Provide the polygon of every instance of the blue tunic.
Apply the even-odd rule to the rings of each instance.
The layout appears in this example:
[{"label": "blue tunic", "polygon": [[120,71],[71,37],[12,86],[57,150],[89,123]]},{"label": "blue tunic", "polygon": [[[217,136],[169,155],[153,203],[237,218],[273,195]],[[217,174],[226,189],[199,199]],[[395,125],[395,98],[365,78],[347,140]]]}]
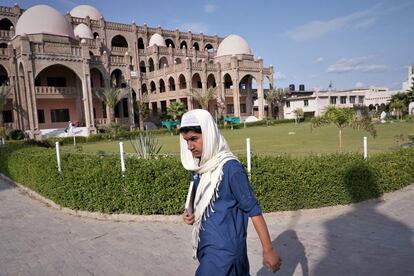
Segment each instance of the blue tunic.
[{"label": "blue tunic", "polygon": [[[200,240],[198,246],[197,256],[200,263],[196,273],[197,276],[206,275],[213,276],[228,275],[234,275],[236,276],[249,275],[249,264],[247,254],[246,240],[248,221],[249,217],[256,216],[261,214],[261,209],[254,195],[245,170],[241,164],[236,160],[229,160],[223,167],[223,176],[222,181],[219,185],[219,197],[214,204],[214,212],[206,220],[202,222],[202,229],[199,234]],[[199,183],[199,178],[197,174],[193,174],[193,180],[196,188]]]}]

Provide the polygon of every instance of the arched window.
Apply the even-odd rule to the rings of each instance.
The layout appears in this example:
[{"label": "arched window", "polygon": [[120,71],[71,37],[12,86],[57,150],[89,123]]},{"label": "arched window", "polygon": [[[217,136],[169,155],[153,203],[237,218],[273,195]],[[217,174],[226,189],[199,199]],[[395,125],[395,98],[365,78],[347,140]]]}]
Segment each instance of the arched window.
[{"label": "arched window", "polygon": [[140,37],[138,40],[138,49],[145,49],[145,47],[144,43],[143,38]]},{"label": "arched window", "polygon": [[199,51],[200,48],[198,43],[196,41],[193,45],[194,49],[198,51]]},{"label": "arched window", "polygon": [[173,40],[169,39],[166,39],[165,42],[168,48],[169,47],[175,48],[175,44],[174,44]]},{"label": "arched window", "polygon": [[121,70],[119,69],[115,69],[111,74],[111,87],[122,88],[120,87],[125,87],[125,82],[124,77]]},{"label": "arched window", "polygon": [[94,39],[99,38],[99,34],[96,32],[94,32],[93,35]]},{"label": "arched window", "polygon": [[197,73],[195,73],[192,78],[192,87],[195,88],[200,88],[200,89],[202,88],[202,84],[200,75]]},{"label": "arched window", "polygon": [[125,38],[121,35],[116,35],[116,36],[112,38],[111,42],[111,46],[113,47],[117,47],[128,48],[128,44]]},{"label": "arched window", "polygon": [[204,49],[205,51],[209,52],[213,52],[214,50],[213,46],[209,43],[207,44],[206,45]]},{"label": "arched window", "polygon": [[224,83],[225,89],[231,89],[233,87],[233,83],[230,75],[229,74],[225,74],[224,79]]},{"label": "arched window", "polygon": [[141,90],[143,95],[147,95],[148,93],[147,85],[145,83],[143,84],[142,85]]},{"label": "arched window", "polygon": [[186,41],[182,41],[180,44],[180,49],[187,48],[188,48]]},{"label": "arched window", "polygon": [[216,83],[215,78],[213,74],[210,74],[207,79],[207,88],[210,89],[208,88],[212,88],[216,87]]},{"label": "arched window", "polygon": [[175,61],[176,64],[181,64],[181,59],[180,58],[176,58]]},{"label": "arched window", "polygon": [[140,67],[140,72],[142,73],[146,73],[146,68],[145,61],[141,61],[139,65]]},{"label": "arched window", "polygon": [[186,89],[186,80],[184,76],[184,75],[181,74],[179,77],[179,89]]},{"label": "arched window", "polygon": [[152,58],[150,58],[149,61],[149,70],[150,72],[154,71],[155,67],[154,66],[154,62]]},{"label": "arched window", "polygon": [[159,61],[159,69],[161,69],[168,66],[168,61],[166,57],[162,57]]},{"label": "arched window", "polygon": [[170,91],[174,91],[176,90],[175,85],[175,81],[173,77],[170,77],[169,80],[169,89]]},{"label": "arched window", "polygon": [[166,92],[166,90],[165,83],[163,79],[160,79],[159,83],[159,87],[160,93]]},{"label": "arched window", "polygon": [[0,30],[6,30],[8,31],[12,28],[10,27],[14,27],[12,23],[9,19],[5,18],[4,18],[0,20]]},{"label": "arched window", "polygon": [[156,86],[154,81],[151,81],[150,86],[151,93],[155,93],[156,91]]}]

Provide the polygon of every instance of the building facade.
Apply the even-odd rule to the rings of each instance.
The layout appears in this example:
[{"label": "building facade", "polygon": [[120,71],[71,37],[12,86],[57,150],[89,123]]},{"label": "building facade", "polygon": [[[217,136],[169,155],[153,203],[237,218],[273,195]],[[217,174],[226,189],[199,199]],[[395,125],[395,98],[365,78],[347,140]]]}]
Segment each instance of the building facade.
[{"label": "building facade", "polygon": [[[134,114],[134,103],[138,100],[145,100],[150,112],[149,120],[157,121],[173,101],[182,101],[189,110],[200,107],[190,93],[206,94],[209,89],[213,89],[216,97],[210,101],[208,109],[215,116],[235,116],[240,117],[254,115],[260,119],[264,118],[264,89],[273,87],[273,66],[264,67],[262,58],[255,58],[247,42],[240,36],[230,35],[225,38],[175,30],[165,30],[159,26],[155,28],[142,25],[108,22],[96,8],[86,5],[77,6],[66,15],[62,15],[52,7],[45,5],[38,5],[25,10],[16,5],[12,7],[0,7],[0,83],[8,83],[12,88],[4,113],[4,120],[7,127],[25,130],[33,138],[38,138],[48,131],[66,127],[69,120],[84,128],[86,134],[95,133],[97,125],[107,125],[108,107],[95,95],[94,90],[111,87],[122,88],[125,96],[115,108],[116,122],[132,127],[137,127],[137,118]],[[264,87],[265,81],[270,87]],[[259,105],[254,107],[255,100]]]},{"label": "building facade", "polygon": [[371,87],[367,88],[363,88],[335,91],[330,90],[328,91],[299,91],[290,93],[285,104],[284,111],[284,115],[286,119],[294,119],[295,115],[294,110],[300,108],[304,111],[304,117],[310,117],[319,116],[323,114],[327,107],[331,105],[339,107],[352,107],[355,105],[361,105],[369,107],[370,110],[384,110],[386,105],[388,104],[391,99],[392,95],[396,94],[399,91],[391,91],[387,88],[379,87]]}]

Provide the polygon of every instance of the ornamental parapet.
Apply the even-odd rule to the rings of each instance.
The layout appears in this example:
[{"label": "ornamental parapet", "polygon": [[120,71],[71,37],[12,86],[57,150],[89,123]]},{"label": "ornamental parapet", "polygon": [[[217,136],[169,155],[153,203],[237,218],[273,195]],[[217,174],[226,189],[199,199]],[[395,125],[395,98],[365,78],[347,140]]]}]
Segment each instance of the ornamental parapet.
[{"label": "ornamental parapet", "polygon": [[106,28],[108,29],[122,31],[132,32],[133,30],[132,25],[128,24],[119,23],[111,22],[106,22]]}]

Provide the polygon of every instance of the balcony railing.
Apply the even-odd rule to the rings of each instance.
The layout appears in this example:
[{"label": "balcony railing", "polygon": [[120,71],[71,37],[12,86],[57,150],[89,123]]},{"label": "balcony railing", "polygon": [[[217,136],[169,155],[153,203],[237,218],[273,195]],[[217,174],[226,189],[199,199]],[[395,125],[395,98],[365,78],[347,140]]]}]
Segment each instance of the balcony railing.
[{"label": "balcony railing", "polygon": [[0,37],[3,38],[10,38],[14,36],[14,30],[0,30]]},{"label": "balcony railing", "polygon": [[128,51],[128,48],[126,47],[120,47],[112,46],[111,51],[114,52],[120,53],[124,53]]},{"label": "balcony railing", "polygon": [[35,87],[36,95],[76,95],[78,90],[78,88],[76,87],[60,87],[42,86],[37,86]]}]

